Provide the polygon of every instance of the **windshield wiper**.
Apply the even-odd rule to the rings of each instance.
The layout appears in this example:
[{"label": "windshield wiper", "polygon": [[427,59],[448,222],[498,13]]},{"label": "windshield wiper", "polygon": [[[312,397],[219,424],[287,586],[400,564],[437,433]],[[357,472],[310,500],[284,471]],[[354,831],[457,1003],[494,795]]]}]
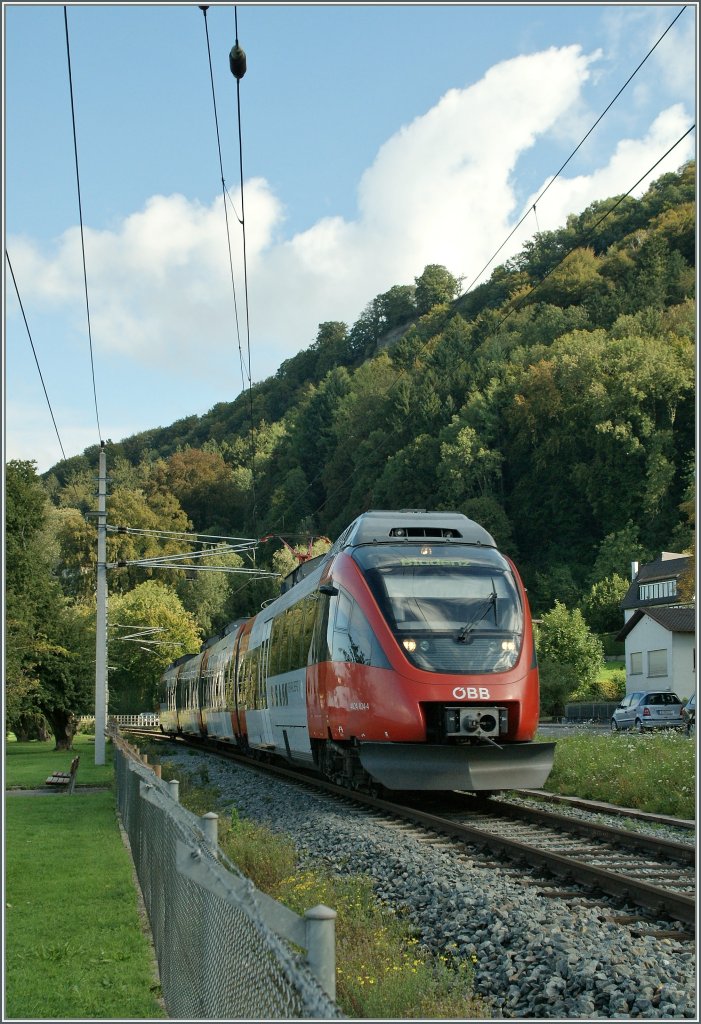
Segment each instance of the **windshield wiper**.
[{"label": "windshield wiper", "polygon": [[479,606],[478,612],[460,631],[456,637],[456,642],[465,642],[470,634],[474,629],[477,623],[484,619],[492,607],[494,611],[495,627],[497,624],[497,595],[494,581],[492,578],[492,592],[483,604]]}]

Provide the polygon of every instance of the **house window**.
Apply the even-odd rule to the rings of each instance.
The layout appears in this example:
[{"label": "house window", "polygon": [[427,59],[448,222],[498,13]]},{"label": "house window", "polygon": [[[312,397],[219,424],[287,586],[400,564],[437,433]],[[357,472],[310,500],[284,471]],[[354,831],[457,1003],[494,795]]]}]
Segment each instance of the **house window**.
[{"label": "house window", "polygon": [[677,580],[670,580],[647,584],[639,584],[639,600],[653,600],[657,599],[675,597],[677,593]]},{"label": "house window", "polygon": [[630,675],[642,675],[643,668],[642,663],[642,652],[630,653]]},{"label": "house window", "polygon": [[648,651],[648,677],[656,677],[667,676],[667,649]]}]

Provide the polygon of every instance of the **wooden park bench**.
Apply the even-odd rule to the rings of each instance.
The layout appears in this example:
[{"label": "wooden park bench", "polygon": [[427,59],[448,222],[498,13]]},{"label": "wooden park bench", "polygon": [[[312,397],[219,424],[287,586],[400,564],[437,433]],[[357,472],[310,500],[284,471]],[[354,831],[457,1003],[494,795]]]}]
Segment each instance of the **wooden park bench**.
[{"label": "wooden park bench", "polygon": [[69,772],[61,771],[55,771],[47,778],[45,783],[47,786],[66,787],[66,793],[69,795],[74,792],[76,777],[81,756],[77,756],[72,760]]}]

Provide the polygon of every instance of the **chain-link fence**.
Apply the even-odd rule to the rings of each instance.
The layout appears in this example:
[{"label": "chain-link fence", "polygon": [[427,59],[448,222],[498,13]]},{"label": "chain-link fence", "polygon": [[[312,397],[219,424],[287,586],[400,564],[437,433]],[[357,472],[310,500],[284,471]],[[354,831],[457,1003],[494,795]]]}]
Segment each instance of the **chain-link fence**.
[{"label": "chain-link fence", "polygon": [[170,1016],[185,1019],[338,1019],[343,1017],[333,1001],[335,991],[334,912],[321,906],[300,917],[259,891],[216,847],[216,817],[201,819],[177,803],[177,784],[164,782],[136,757],[116,734],[112,734],[119,810],[126,830],[151,927],[166,1007]]}]

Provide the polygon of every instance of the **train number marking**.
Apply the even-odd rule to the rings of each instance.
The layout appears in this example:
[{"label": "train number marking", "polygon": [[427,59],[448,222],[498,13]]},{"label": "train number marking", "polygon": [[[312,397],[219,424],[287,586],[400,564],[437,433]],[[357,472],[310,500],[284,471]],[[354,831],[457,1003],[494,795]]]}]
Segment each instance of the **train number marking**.
[{"label": "train number marking", "polygon": [[490,694],[488,688],[466,687],[460,686],[453,689],[452,694],[453,697],[458,700],[467,699],[490,699]]},{"label": "train number marking", "polygon": [[367,711],[371,709],[369,703],[361,702],[352,702],[350,705],[350,710],[355,711]]}]

